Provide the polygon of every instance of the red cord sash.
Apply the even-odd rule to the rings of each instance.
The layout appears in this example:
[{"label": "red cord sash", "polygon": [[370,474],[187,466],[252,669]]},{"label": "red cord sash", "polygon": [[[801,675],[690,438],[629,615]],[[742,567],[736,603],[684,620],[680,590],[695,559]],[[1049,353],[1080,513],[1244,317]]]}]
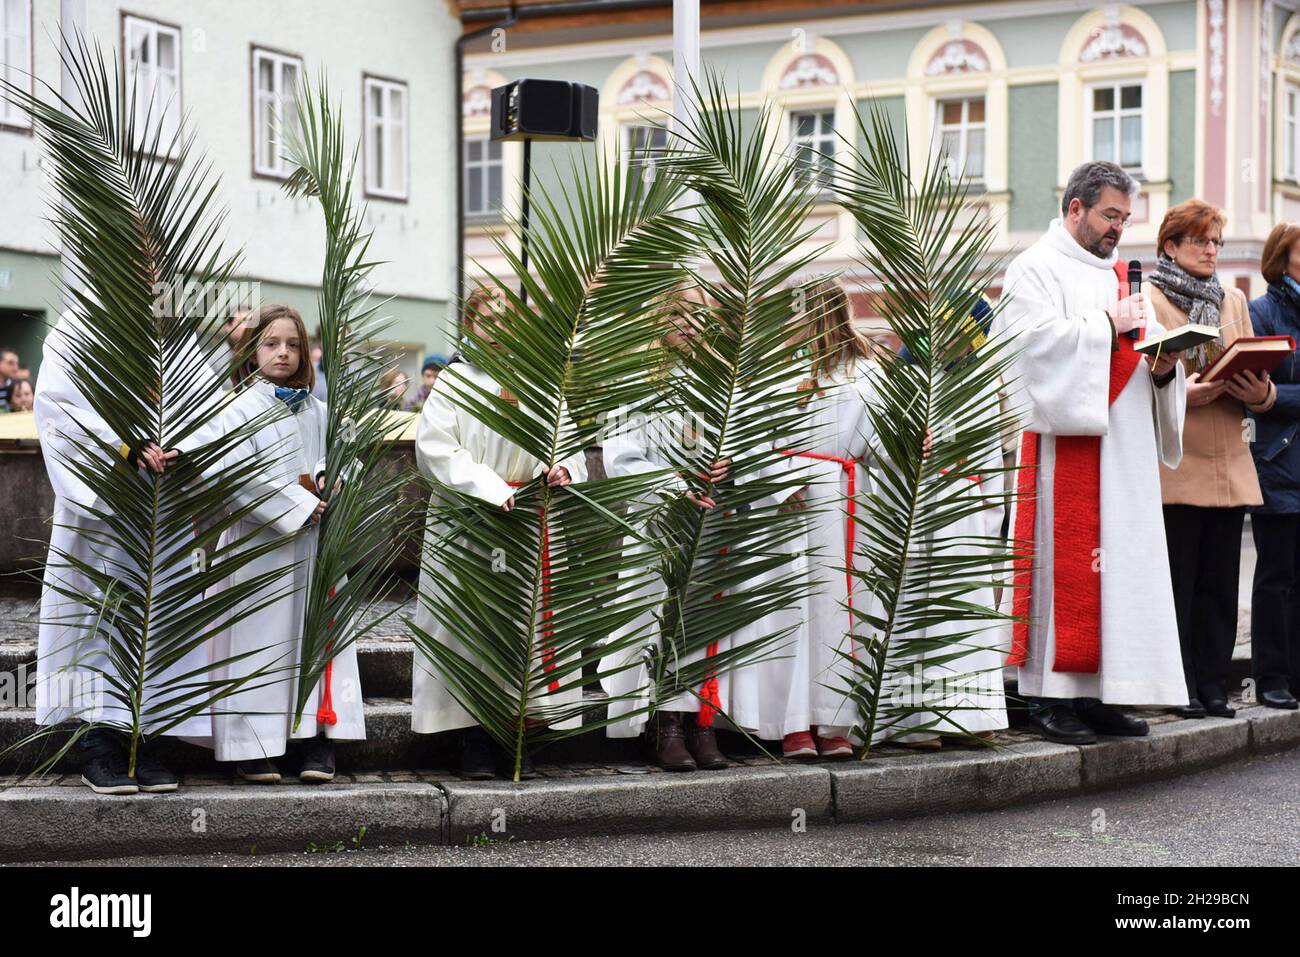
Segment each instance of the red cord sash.
[{"label": "red cord sash", "polygon": [[[326,665],[324,675],[324,683],[321,704],[316,716],[318,723],[332,726],[337,724],[338,719],[332,703],[332,685],[333,659],[331,658]],[[332,586],[328,593],[328,598],[332,599],[335,595],[335,590]],[[333,640],[331,639],[326,648],[327,653],[332,647]],[[333,628],[335,621],[331,618],[329,627]]]},{"label": "red cord sash", "polygon": [[[543,642],[542,657],[545,671],[549,673],[555,670],[555,666],[552,662],[555,654],[554,646],[545,644],[553,635],[553,630],[549,626],[553,613],[550,604],[550,573],[549,532],[546,509],[540,505],[538,509],[541,528],[542,601],[543,626],[542,635]],[[551,680],[548,685],[548,690],[553,693],[559,691],[560,683],[556,680]],[[531,483],[510,481],[506,483],[512,488],[519,488]]]},{"label": "red cord sash", "polygon": [[[1057,436],[1055,474],[1069,476],[1069,482],[1053,484],[1053,525],[1054,561],[1052,571],[1056,637],[1053,672],[1096,673],[1100,663],[1101,619],[1101,572],[1096,564],[1100,548],[1100,472],[1101,436]],[[1020,469],[1017,480],[1016,546],[1013,567],[1013,641],[1007,663],[1023,667],[1027,660],[1030,604],[1034,557],[1033,546],[1037,512],[1038,434],[1027,430],[1022,436]],[[1120,335],[1118,350],[1111,353],[1108,404],[1112,404],[1131,378],[1141,359],[1128,335]],[[1121,300],[1128,295],[1127,267],[1121,260],[1115,266]]]}]

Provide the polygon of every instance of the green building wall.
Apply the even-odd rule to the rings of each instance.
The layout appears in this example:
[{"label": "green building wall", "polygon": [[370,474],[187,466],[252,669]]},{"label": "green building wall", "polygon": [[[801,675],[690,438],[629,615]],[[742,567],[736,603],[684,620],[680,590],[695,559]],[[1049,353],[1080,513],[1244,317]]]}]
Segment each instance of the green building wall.
[{"label": "green building wall", "polygon": [[[1008,176],[1010,196],[1008,227],[1012,231],[1041,232],[1059,213],[1056,197],[1058,87],[1056,83],[1011,86],[1008,91],[1009,136],[1008,151]],[[1044,136],[1043,130],[1052,130],[1054,135]]]}]

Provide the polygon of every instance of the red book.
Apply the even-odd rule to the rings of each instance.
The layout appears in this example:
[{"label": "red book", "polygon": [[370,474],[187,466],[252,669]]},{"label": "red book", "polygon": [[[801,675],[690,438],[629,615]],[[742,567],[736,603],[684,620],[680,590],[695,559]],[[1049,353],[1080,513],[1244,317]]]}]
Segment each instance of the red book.
[{"label": "red book", "polygon": [[1259,337],[1242,337],[1231,343],[1224,351],[1202,374],[1200,381],[1209,382],[1227,379],[1243,371],[1270,372],[1295,350],[1295,340],[1290,336],[1263,336]]}]

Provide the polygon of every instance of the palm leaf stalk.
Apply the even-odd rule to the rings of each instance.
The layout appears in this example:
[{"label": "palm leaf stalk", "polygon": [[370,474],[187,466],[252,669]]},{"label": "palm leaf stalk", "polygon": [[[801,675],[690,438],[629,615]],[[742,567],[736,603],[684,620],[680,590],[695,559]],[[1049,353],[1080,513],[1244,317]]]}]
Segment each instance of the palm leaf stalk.
[{"label": "palm leaf stalk", "polygon": [[[910,361],[881,350],[875,401],[868,411],[878,451],[872,464],[872,491],[860,500],[855,518],[863,548],[852,574],[863,584],[872,602],[853,607],[864,643],[846,692],[856,704],[865,759],[874,740],[888,740],[945,725],[961,728],[961,707],[889,691],[907,686],[921,663],[938,674],[975,649],[990,647],[1011,618],[973,598],[978,589],[1002,585],[1012,552],[999,536],[962,534],[953,530],[957,523],[1004,503],[1002,492],[971,492],[975,468],[987,479],[1001,475],[1000,437],[1009,424],[997,401],[998,387],[1011,359],[1002,342],[979,343],[971,312],[1000,265],[989,254],[994,225],[971,212],[964,184],[953,182],[943,162],[933,159],[914,180],[905,142],[899,144],[885,114],[875,109],[857,121],[866,145],[860,149],[846,142],[850,157],[839,165],[841,199],[861,229],[860,265],[883,285],[876,298],[881,313],[914,358]],[[949,682],[981,685],[981,673],[943,674]],[[922,454],[927,433],[933,437],[932,452]],[[997,461],[993,470],[977,464]],[[947,634],[931,634],[938,625]]]},{"label": "palm leaf stalk", "polygon": [[[697,491],[718,503],[705,511],[680,498],[664,505],[655,525],[668,549],[661,570],[668,594],[651,670],[652,700],[660,704],[691,695],[725,712],[721,701],[702,692],[717,675],[778,653],[789,629],[727,643],[732,635],[774,613],[794,607],[814,584],[793,559],[813,517],[809,510],[783,510],[780,503],[810,480],[806,465],[782,453],[805,447],[807,414],[799,402],[796,360],[806,316],[795,304],[807,298],[808,285],[794,281],[824,249],[812,246],[808,216],[815,198],[813,186],[794,157],[774,155],[770,148],[770,111],[765,109],[748,129],[717,76],[709,75],[681,132],[681,147],[670,152],[662,165],[698,195],[696,235],[702,263],[691,275],[707,301],[698,339],[679,359],[666,404],[692,426],[690,440],[669,451],[675,469]],[[716,485],[708,478],[712,464],[729,459],[729,477]]]},{"label": "palm leaf stalk", "polygon": [[[483,728],[514,755],[517,779],[530,726],[539,721],[547,727],[532,734],[539,744],[572,733],[606,701],[580,692],[601,678],[594,663],[638,637],[613,638],[644,610],[636,597],[654,571],[653,555],[630,555],[623,549],[623,535],[640,535],[644,521],[636,507],[624,517],[625,502],[644,500],[662,477],[634,475],[554,489],[536,480],[516,490],[516,507],[507,514],[435,484],[430,522],[439,532],[438,545],[427,551],[423,566],[435,585],[419,598],[456,639],[459,651],[411,624],[413,639],[429,659],[439,680]],[[694,238],[674,209],[681,183],[668,175],[648,181],[637,171],[596,158],[570,166],[562,199],[539,189],[533,194],[528,271],[513,243],[502,239],[499,252],[520,280],[526,297],[491,275],[487,278],[504,291],[500,321],[489,342],[476,327],[463,340],[462,356],[501,386],[515,401],[468,386],[448,392],[454,402],[498,434],[544,463],[557,463],[596,443],[606,417],[644,402],[657,356],[646,347],[663,331],[645,319],[654,302],[680,285]]]},{"label": "palm leaf stalk", "polygon": [[[185,666],[186,659],[222,628],[255,612],[283,592],[286,569],[259,575],[206,601],[205,591],[282,543],[282,539],[245,551],[246,540],[219,545],[220,533],[249,516],[262,500],[230,513],[232,494],[268,464],[238,454],[242,443],[265,423],[255,422],[224,435],[212,428],[222,391],[213,369],[224,369],[224,344],[207,296],[180,295],[190,283],[217,292],[219,304],[232,286],[239,257],[225,254],[217,238],[224,222],[211,165],[194,155],[194,141],[183,125],[167,140],[155,120],[165,104],[141,103],[117,67],[77,35],[61,55],[76,87],[75,105],[43,82],[33,94],[4,83],[3,95],[30,115],[52,164],[52,224],[71,257],[70,308],[46,342],[97,421],[71,408],[64,421],[52,420],[42,438],[46,453],[89,493],[83,511],[91,520],[56,524],[46,585],[77,610],[43,624],[68,630],[69,669],[52,680],[89,675],[104,692],[89,705],[77,701],[70,716],[90,718],[40,770],[56,762],[91,725],[123,731],[130,739],[129,770],[134,773],[139,744],[207,712],[212,703],[284,669],[267,665],[235,679],[214,679],[208,672],[239,659]],[[186,450],[163,474],[136,470],[121,457],[122,444],[138,451],[148,443]],[[12,746],[14,751],[58,729],[47,727]],[[96,718],[106,701],[113,717]],[[98,639],[107,651],[89,652]],[[202,526],[195,518],[217,516]]]},{"label": "palm leaf stalk", "polygon": [[[305,82],[297,95],[298,124],[288,132],[288,154],[295,167],[284,188],[292,196],[314,198],[319,204],[325,224],[325,255],[318,301],[323,366],[328,383],[325,495],[329,505],[319,526],[315,561],[308,579],[293,730],[298,730],[306,707],[336,657],[374,629],[388,616],[372,614],[375,603],[386,593],[402,538],[395,534],[407,475],[386,465],[396,430],[386,414],[380,379],[392,360],[376,343],[392,323],[381,311],[387,301],[372,302],[370,277],[377,263],[368,259],[371,234],[363,225],[364,208],[354,205],[351,186],[357,149],[347,150],[341,110],[332,103],[323,73],[318,83]],[[324,723],[333,723],[329,679],[317,718]],[[360,695],[362,689],[343,689],[345,694]]]}]

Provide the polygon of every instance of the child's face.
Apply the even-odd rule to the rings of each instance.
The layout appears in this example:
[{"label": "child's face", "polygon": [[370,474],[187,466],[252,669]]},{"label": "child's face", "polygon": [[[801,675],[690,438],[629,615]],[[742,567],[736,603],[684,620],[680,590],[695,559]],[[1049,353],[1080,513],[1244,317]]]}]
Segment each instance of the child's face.
[{"label": "child's face", "polygon": [[423,369],[422,376],[422,381],[425,388],[432,388],[437,378],[437,369],[433,367]]},{"label": "child's face", "polygon": [[34,395],[31,383],[26,380],[18,380],[11,396],[11,403],[14,411],[32,411]]},{"label": "child's face", "polygon": [[279,318],[266,327],[257,345],[256,358],[259,374],[274,384],[283,385],[299,370],[303,345],[299,339],[295,323],[287,318]]}]

